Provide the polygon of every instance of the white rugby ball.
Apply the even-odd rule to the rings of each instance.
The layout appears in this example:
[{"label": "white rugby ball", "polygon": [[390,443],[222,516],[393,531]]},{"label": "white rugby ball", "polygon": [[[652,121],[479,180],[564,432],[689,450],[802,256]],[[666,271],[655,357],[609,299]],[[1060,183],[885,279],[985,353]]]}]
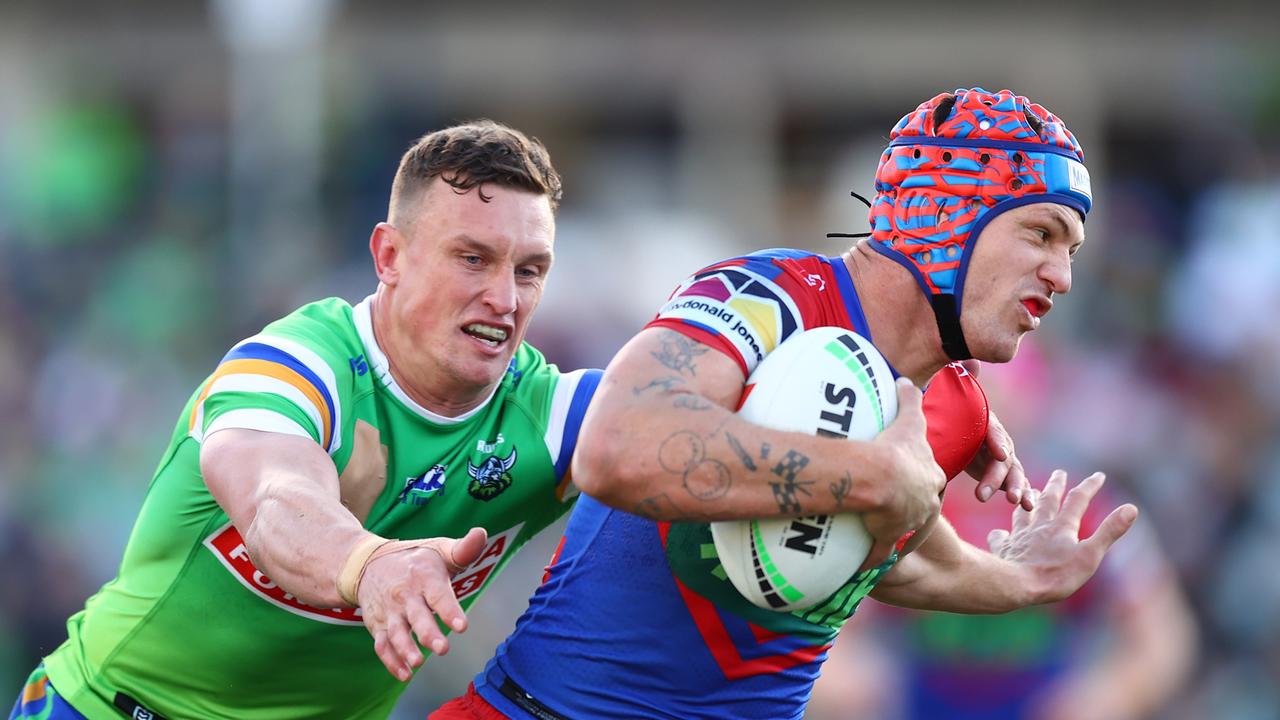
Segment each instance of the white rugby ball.
[{"label": "white rugby ball", "polygon": [[[860,440],[872,440],[897,414],[897,397],[893,375],[886,361],[868,340],[849,329],[824,327],[801,332],[786,340],[763,359],[749,378],[739,415],[748,421],[768,428]],[[788,612],[813,607],[840,589],[858,570],[873,543],[858,514],[844,513],[835,515],[714,522],[710,526],[719,559],[733,585],[747,600],[762,608]],[[802,471],[789,477],[788,465],[782,456],[763,459],[780,476],[774,492],[791,493],[799,500],[808,495],[848,492],[842,478],[818,478]]]}]

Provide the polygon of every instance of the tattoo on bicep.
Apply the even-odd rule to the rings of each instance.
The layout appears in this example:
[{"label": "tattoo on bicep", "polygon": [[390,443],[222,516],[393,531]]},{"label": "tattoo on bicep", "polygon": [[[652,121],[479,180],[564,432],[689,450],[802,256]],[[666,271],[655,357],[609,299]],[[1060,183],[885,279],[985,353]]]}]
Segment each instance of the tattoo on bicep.
[{"label": "tattoo on bicep", "polygon": [[673,402],[673,407],[695,411],[704,411],[715,407],[715,404],[703,397],[691,394],[680,394]]},{"label": "tattoo on bicep", "polygon": [[684,380],[677,376],[668,376],[651,380],[646,386],[633,386],[633,396],[639,396],[651,390],[668,391],[672,390],[676,385],[684,384]]},{"label": "tattoo on bicep", "polygon": [[829,488],[836,502],[837,506],[843,508],[843,504],[844,500],[848,495],[851,489],[852,483],[851,476],[847,470],[839,483],[829,483]]},{"label": "tattoo on bicep", "polygon": [[662,347],[659,351],[650,354],[665,366],[681,374],[687,370],[689,375],[696,377],[695,358],[707,352],[707,348],[674,331],[669,331],[663,336]]},{"label": "tattoo on bicep", "polygon": [[738,440],[730,433],[726,432],[726,438],[731,448],[748,471],[756,471],[757,467],[750,455],[746,451]]}]

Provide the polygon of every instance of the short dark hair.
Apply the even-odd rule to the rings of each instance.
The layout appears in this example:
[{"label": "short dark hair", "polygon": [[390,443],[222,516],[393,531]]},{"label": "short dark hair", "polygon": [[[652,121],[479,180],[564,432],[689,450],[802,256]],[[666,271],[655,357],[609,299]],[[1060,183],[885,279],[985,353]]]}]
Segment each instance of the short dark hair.
[{"label": "short dark hair", "polygon": [[439,177],[461,194],[476,186],[480,199],[486,202],[491,198],[482,192],[484,183],[492,183],[548,196],[552,211],[557,209],[562,193],[560,177],[551,164],[548,149],[536,138],[531,138],[517,130],[488,119],[479,119],[429,133],[418,140],[403,156],[393,182],[389,209],[393,215],[404,201],[421,191],[433,178]]}]

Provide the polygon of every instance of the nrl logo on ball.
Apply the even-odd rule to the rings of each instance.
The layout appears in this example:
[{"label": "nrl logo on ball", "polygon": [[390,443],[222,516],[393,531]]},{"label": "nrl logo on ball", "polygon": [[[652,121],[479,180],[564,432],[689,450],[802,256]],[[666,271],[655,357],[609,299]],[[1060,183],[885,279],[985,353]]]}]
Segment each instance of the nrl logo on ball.
[{"label": "nrl logo on ball", "polygon": [[512,478],[509,471],[514,466],[517,456],[514,446],[509,456],[505,458],[501,458],[496,455],[492,455],[487,458],[478,466],[468,461],[467,468],[472,480],[468,485],[468,492],[472,497],[484,501],[489,501],[503,492],[512,484]]}]

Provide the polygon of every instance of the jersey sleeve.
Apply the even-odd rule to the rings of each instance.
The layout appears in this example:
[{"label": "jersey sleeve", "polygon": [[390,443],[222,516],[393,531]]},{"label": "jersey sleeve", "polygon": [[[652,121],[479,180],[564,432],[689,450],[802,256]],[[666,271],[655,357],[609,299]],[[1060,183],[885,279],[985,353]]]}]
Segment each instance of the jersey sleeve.
[{"label": "jersey sleeve", "polygon": [[575,450],[583,418],[602,376],[602,370],[588,369],[561,374],[551,395],[544,438],[548,452],[554,464],[555,474],[558,481],[556,492],[558,498],[563,501],[572,500],[578,493],[572,483],[569,470],[570,462]]},{"label": "jersey sleeve", "polygon": [[759,253],[729,260],[705,268],[680,284],[647,327],[666,327],[722,352],[737,362],[745,376],[749,376],[765,355],[802,326],[801,314],[794,299],[777,281],[785,270],[775,262],[775,257],[788,257],[773,251]]},{"label": "jersey sleeve", "polygon": [[339,450],[342,438],[341,407],[337,377],[332,366],[323,359],[319,342],[263,332],[240,342],[226,354],[199,393],[189,421],[189,434],[199,442],[220,430],[235,428],[275,432],[314,439],[331,456]]}]

